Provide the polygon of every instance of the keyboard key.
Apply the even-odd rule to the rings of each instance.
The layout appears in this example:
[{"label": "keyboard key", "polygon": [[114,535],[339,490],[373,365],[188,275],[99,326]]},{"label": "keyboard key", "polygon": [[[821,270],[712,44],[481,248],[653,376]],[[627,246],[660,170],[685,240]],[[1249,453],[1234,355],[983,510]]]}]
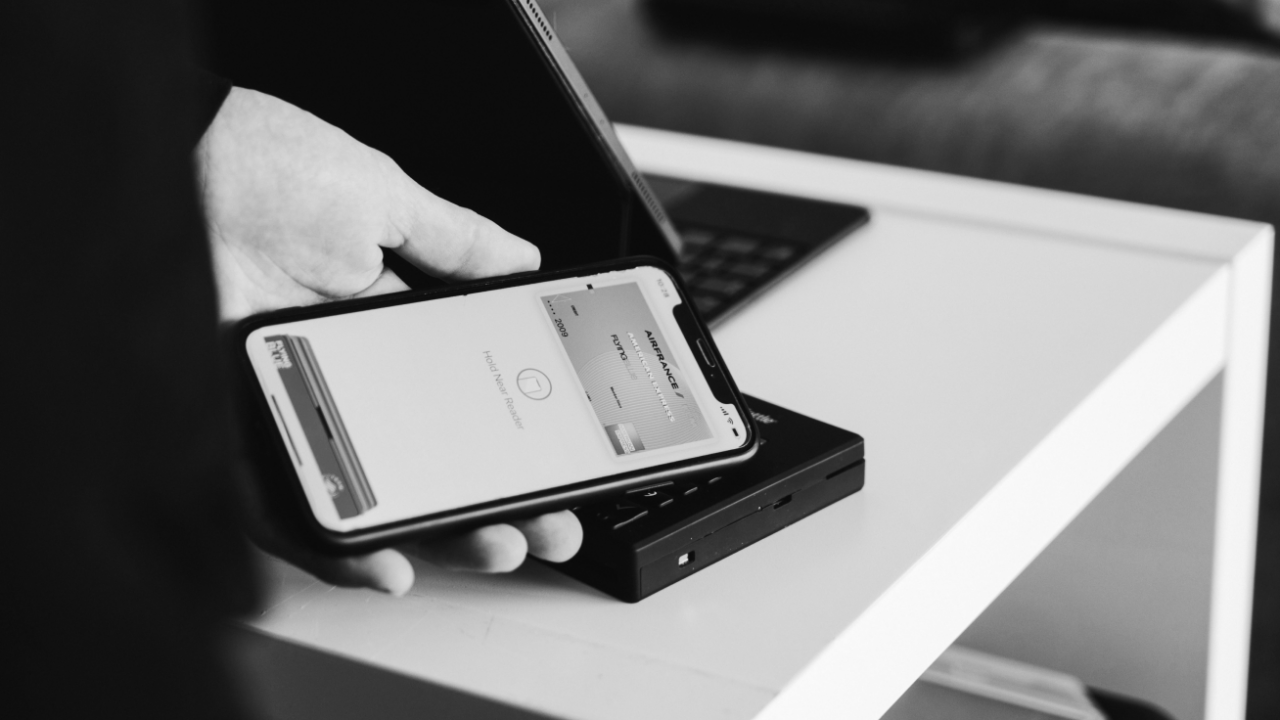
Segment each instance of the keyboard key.
[{"label": "keyboard key", "polygon": [[685,497],[693,494],[699,490],[699,486],[693,485],[684,489],[682,493]]},{"label": "keyboard key", "polygon": [[700,290],[721,295],[733,295],[739,292],[746,286],[744,282],[737,280],[732,280],[715,277],[705,277],[700,279],[694,287]]},{"label": "keyboard key", "polygon": [[698,268],[703,271],[708,272],[712,272],[722,267],[725,263],[725,258],[720,256],[711,255],[698,258],[693,262],[693,266]]},{"label": "keyboard key", "polygon": [[713,297],[702,295],[695,295],[693,298],[695,305],[701,313],[709,313],[713,312],[722,305],[721,301]]},{"label": "keyboard key", "polygon": [[649,490],[632,495],[636,502],[653,509],[662,508],[667,506],[674,502],[674,498],[667,494],[658,490]]},{"label": "keyboard key", "polygon": [[708,231],[692,229],[681,230],[680,234],[684,244],[684,254],[688,255],[709,245],[714,239],[714,233]]},{"label": "keyboard key", "polygon": [[724,252],[736,254],[749,254],[760,245],[760,241],[755,239],[741,236],[728,236],[716,243],[715,247]]},{"label": "keyboard key", "polygon": [[795,253],[795,249],[789,246],[783,245],[774,245],[767,248],[760,253],[765,259],[776,261],[784,261],[790,259]]},{"label": "keyboard key", "polygon": [[763,277],[771,272],[772,268],[762,263],[756,262],[740,262],[728,268],[731,273],[745,277],[756,279]]}]

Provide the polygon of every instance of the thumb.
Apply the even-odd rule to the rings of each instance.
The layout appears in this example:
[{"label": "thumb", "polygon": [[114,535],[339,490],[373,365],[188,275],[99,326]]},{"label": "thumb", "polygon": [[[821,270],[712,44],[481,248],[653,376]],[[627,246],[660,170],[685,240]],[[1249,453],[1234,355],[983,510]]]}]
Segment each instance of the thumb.
[{"label": "thumb", "polygon": [[367,555],[348,557],[328,557],[312,556],[312,562],[301,566],[322,580],[341,587],[360,587],[376,589],[397,596],[405,595],[413,586],[415,574],[412,566],[404,555],[394,549],[383,549]]},{"label": "thumb", "polygon": [[390,245],[403,257],[428,274],[447,280],[474,279],[539,269],[540,254],[536,246],[504,230],[500,226],[475,212],[447,201],[433,194],[402,173],[403,183],[398,199],[399,207],[394,223],[399,235],[398,244]]}]

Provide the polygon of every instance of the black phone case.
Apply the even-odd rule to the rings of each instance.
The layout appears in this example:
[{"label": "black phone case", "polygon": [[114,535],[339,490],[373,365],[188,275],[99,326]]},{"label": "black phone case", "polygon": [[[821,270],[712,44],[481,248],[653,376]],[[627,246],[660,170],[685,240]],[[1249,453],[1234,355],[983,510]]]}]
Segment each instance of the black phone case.
[{"label": "black phone case", "polygon": [[234,368],[240,385],[239,404],[245,446],[258,476],[266,510],[285,532],[319,551],[337,554],[354,554],[392,545],[411,538],[436,535],[570,507],[638,487],[722,472],[754,455],[757,445],[757,426],[749,413],[742,413],[746,442],[740,448],[711,455],[452,510],[349,533],[337,533],[324,527],[314,518],[286,445],[287,440],[278,433],[270,404],[261,389],[244,347],[248,333],[262,326],[335,315],[528,284],[646,266],[663,269],[684,302],[675,309],[676,320],[691,344],[703,350],[702,370],[718,400],[744,409],[748,406],[730,376],[703,320],[687,299],[687,293],[677,272],[657,258],[635,257],[547,273],[526,273],[429,290],[414,290],[389,295],[282,310],[250,317],[237,324],[229,335]]},{"label": "black phone case", "polygon": [[746,400],[758,424],[760,449],[751,460],[721,475],[699,481],[673,482],[629,492],[605,501],[573,508],[584,527],[583,546],[575,557],[564,563],[547,565],[622,600],[634,603],[712,564],[863,488],[865,477],[864,441],[858,435],[747,395]]}]

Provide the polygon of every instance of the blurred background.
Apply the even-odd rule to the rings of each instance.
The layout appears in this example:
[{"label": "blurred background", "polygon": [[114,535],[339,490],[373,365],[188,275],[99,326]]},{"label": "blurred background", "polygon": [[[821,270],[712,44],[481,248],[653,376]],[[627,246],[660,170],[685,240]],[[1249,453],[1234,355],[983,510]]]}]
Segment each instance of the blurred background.
[{"label": "blurred background", "polygon": [[[621,122],[1280,224],[1280,0],[539,0],[565,46],[612,121]],[[1280,718],[1280,489],[1274,476],[1280,459],[1280,378],[1272,371],[1264,465],[1248,717],[1253,720]],[[238,39],[265,14],[298,11],[292,4],[231,1],[211,6],[214,68],[238,83],[273,91],[271,80],[255,84],[253,56]],[[1271,367],[1278,365],[1276,312],[1273,308]],[[301,40],[279,57],[318,51]],[[361,9],[363,13],[394,14],[394,8]],[[282,97],[307,104],[283,90]]]},{"label": "blurred background", "polygon": [[[563,42],[611,120],[680,131],[1280,224],[1280,0],[540,0]],[[1270,386],[1253,624],[1248,719],[1280,718],[1280,488],[1275,477],[1280,457],[1279,313],[1273,300]]]}]

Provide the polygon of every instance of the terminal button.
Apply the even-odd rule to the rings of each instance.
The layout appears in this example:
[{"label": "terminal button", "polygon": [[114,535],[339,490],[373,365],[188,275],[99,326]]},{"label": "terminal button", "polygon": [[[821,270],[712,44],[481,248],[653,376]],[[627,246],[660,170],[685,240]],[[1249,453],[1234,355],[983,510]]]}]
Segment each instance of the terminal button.
[{"label": "terminal button", "polygon": [[653,509],[662,508],[674,502],[674,498],[666,493],[656,490],[650,490],[633,495],[636,501],[645,506]]},{"label": "terminal button", "polygon": [[619,501],[605,506],[598,516],[599,520],[608,527],[614,530],[619,529],[648,515],[647,509],[629,501]]}]

